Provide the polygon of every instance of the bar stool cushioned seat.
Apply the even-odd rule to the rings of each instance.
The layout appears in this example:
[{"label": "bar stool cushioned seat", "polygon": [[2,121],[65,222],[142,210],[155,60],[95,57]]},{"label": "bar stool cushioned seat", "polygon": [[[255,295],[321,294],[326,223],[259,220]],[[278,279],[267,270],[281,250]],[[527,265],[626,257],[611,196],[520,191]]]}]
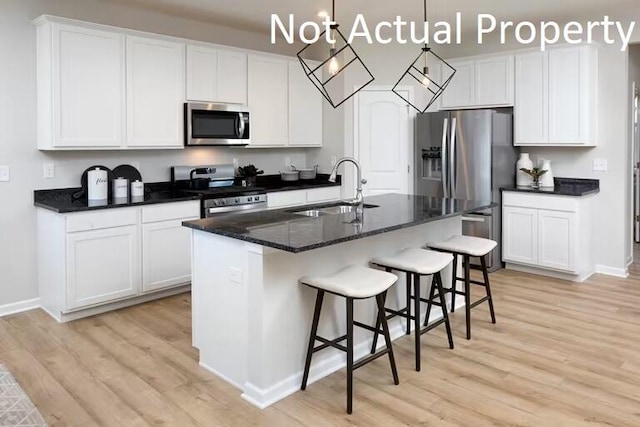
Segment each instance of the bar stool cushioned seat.
[{"label": "bar stool cushioned seat", "polygon": [[[384,302],[387,291],[397,280],[397,276],[390,273],[362,266],[350,265],[328,276],[316,277],[304,277],[300,279],[300,283],[317,290],[316,300],[301,387],[302,391],[306,389],[309,376],[312,357],[314,353],[330,347],[343,351],[347,353],[347,413],[352,414],[353,398],[353,371],[384,355],[388,355],[394,383],[399,384],[397,370],[388,326],[384,313]],[[318,335],[318,328],[325,292],[346,298],[346,335],[333,339],[328,339]],[[354,325],[384,336],[387,348],[354,362]],[[368,299],[375,297],[377,306],[377,323],[375,328],[369,325],[354,320],[354,300]],[[320,341],[322,345],[316,346],[316,341]],[[346,346],[340,343],[346,340]]]},{"label": "bar stool cushioned seat", "polygon": [[391,256],[375,258],[370,263],[386,267],[390,267],[395,270],[406,271],[423,275],[430,275],[442,270],[450,264],[453,259],[453,255],[441,252],[430,251],[418,248],[407,248]]},{"label": "bar stool cushioned seat", "polygon": [[461,236],[457,235],[451,237],[445,241],[428,244],[428,248],[436,249],[459,254],[467,254],[474,257],[479,257],[484,256],[493,250],[497,246],[497,242],[487,239],[469,236]]},{"label": "bar stool cushioned seat", "polygon": [[300,279],[300,283],[332,293],[352,298],[359,299],[369,298],[378,295],[385,291],[397,281],[397,277],[393,274],[378,270],[361,266],[354,265],[350,265],[329,276],[315,277],[304,277]]}]

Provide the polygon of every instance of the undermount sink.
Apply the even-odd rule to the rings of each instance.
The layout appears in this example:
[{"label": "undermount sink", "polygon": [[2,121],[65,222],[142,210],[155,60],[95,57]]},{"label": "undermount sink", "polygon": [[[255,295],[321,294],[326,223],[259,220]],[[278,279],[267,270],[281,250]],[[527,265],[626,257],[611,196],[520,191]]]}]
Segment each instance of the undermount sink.
[{"label": "undermount sink", "polygon": [[[316,218],[325,215],[339,215],[351,213],[356,211],[356,206],[347,204],[340,204],[338,205],[334,205],[312,209],[303,210],[299,211],[293,211],[292,214]],[[368,209],[380,207],[376,205],[363,204],[364,209]]]}]

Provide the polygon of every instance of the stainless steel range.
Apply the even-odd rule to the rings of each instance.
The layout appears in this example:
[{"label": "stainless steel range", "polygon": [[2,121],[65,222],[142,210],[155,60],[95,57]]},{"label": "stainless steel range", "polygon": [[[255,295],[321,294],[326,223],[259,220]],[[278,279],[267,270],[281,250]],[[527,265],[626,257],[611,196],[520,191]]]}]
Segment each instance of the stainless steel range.
[{"label": "stainless steel range", "polygon": [[[250,212],[267,209],[267,196],[265,188],[253,187],[243,187],[234,185],[235,170],[233,165],[206,165],[202,166],[175,166],[171,168],[171,179],[176,189],[186,192],[199,195],[201,199],[201,217],[206,218],[222,214]],[[202,185],[203,180],[208,180],[206,188],[196,188]]]}]

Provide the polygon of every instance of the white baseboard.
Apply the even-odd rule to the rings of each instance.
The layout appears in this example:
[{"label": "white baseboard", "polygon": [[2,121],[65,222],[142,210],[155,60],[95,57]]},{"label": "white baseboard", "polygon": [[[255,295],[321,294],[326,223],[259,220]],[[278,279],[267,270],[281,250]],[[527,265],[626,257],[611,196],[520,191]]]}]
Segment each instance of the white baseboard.
[{"label": "white baseboard", "polygon": [[505,266],[506,270],[512,270],[537,275],[550,277],[558,279],[576,282],[580,283],[586,280],[594,274],[594,272],[585,273],[580,275],[576,274],[565,273],[557,271],[544,269],[520,264],[512,263],[507,262]]},{"label": "white baseboard", "polygon": [[34,309],[39,308],[41,304],[40,302],[40,298],[36,298],[32,299],[26,300],[0,306],[0,317],[18,313]]},{"label": "white baseboard", "polygon": [[[244,384],[242,398],[260,409],[264,409],[282,399],[300,390],[303,374],[303,370],[266,389],[262,389],[248,382]],[[346,367],[346,356],[342,353],[337,353],[331,357],[311,365],[308,382],[308,386],[321,379],[337,371]],[[394,319],[390,324],[390,336],[393,341],[405,335],[405,319]],[[354,349],[354,361],[369,355],[372,343],[372,339],[357,345]],[[432,307],[431,322],[439,320],[444,316],[440,307]],[[464,298],[459,295],[456,299],[456,308],[464,307]],[[384,346],[384,339],[378,339],[378,350]],[[389,380],[392,381],[391,372],[389,370]],[[224,379],[224,377],[211,370],[215,374]]]},{"label": "white baseboard", "polygon": [[621,278],[628,278],[629,276],[628,268],[620,268],[612,267],[601,265],[596,265],[595,267],[596,273]]},{"label": "white baseboard", "polygon": [[239,389],[240,390],[244,389],[243,388],[242,386],[223,374],[212,368],[200,361],[199,364],[200,367],[220,378],[226,382]]}]

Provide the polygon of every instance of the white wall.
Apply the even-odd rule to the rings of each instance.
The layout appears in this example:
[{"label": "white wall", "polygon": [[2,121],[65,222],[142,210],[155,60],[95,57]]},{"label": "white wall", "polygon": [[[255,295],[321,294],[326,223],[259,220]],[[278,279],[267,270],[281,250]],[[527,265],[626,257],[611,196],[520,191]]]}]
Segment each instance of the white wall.
[{"label": "white wall", "polygon": [[[284,166],[284,155],[290,156],[293,163],[302,165],[306,163],[306,150],[266,150],[209,148],[174,151],[163,151],[43,153],[36,150],[36,125],[34,116],[36,103],[36,29],[29,21],[44,13],[105,24],[252,49],[274,51],[267,35],[250,33],[147,11],[115,3],[91,0],[0,0],[0,165],[11,165],[11,182],[0,184],[0,306],[37,297],[35,214],[33,203],[33,189],[78,187],[81,171],[97,163],[111,168],[123,163],[138,162],[145,182],[169,181],[169,166],[179,164],[225,163],[237,157],[241,164],[251,162],[271,173],[276,172]],[[54,162],[57,177],[53,180],[42,180],[43,162]],[[296,49],[282,43],[275,52],[294,55]],[[322,169],[330,167],[328,163]]]}]

